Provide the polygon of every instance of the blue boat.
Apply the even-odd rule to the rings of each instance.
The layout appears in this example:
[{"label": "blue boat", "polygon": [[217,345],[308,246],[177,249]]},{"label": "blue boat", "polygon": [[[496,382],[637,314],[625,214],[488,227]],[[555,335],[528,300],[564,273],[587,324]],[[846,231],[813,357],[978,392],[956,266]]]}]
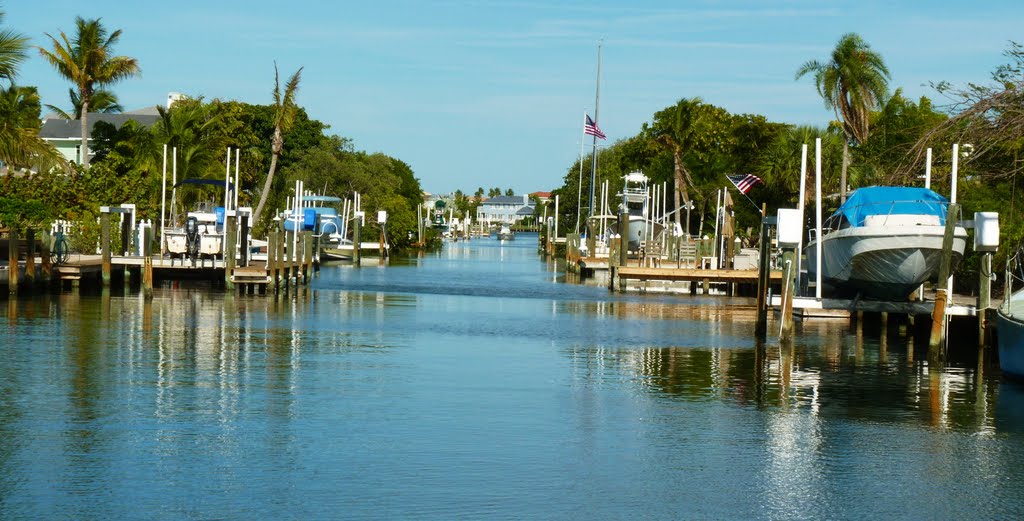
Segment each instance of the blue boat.
[{"label": "blue boat", "polygon": [[1021,261],[1022,251],[1018,250],[1017,254],[1007,261],[1006,281],[1008,293],[1003,303],[997,310],[997,339],[999,355],[999,361],[1001,369],[1006,375],[1017,378],[1024,379],[1024,287],[1011,292],[1014,280],[1018,283],[1024,281],[1024,272],[1021,271],[1024,265]]}]

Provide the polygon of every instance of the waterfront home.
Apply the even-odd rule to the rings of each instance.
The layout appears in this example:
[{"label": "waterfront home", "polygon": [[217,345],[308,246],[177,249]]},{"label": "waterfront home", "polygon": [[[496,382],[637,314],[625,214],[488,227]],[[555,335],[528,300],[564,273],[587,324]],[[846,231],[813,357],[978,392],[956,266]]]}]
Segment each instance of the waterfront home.
[{"label": "waterfront home", "polygon": [[483,201],[477,209],[476,222],[500,223],[512,225],[520,221],[526,216],[532,215],[534,203],[528,195],[516,195],[512,196],[497,196]]}]

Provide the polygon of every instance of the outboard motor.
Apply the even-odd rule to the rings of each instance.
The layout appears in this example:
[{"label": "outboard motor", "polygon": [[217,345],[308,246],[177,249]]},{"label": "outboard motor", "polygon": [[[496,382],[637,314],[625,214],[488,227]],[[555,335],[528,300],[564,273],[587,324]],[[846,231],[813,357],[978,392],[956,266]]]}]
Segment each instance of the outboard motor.
[{"label": "outboard motor", "polygon": [[200,241],[198,219],[194,216],[190,216],[186,219],[185,226],[185,230],[188,254],[194,265],[195,261],[198,257]]}]

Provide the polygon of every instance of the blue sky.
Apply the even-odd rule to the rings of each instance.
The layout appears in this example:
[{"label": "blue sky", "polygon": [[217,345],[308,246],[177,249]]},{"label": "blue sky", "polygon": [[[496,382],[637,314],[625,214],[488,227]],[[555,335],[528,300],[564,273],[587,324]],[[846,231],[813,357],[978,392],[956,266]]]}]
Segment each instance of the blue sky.
[{"label": "blue sky", "polygon": [[[933,96],[928,81],[984,82],[1011,40],[1024,41],[1024,2],[821,2],[496,1],[271,1],[267,0],[150,2],[42,0],[5,0],[5,26],[30,36],[38,46],[47,42],[43,34],[72,30],[75,15],[102,17],[105,26],[124,30],[117,52],[139,58],[144,74],[114,87],[126,109],[162,103],[168,92],[269,104],[275,59],[284,77],[304,65],[299,101],[313,117],[331,125],[331,132],[353,139],[357,149],[385,153],[410,163],[425,190],[436,193],[496,186],[523,192],[555,189],[579,153],[582,112],[594,110],[597,40],[604,38],[599,124],[611,141],[635,135],[652,114],[684,97],[698,96],[735,113],[758,113],[778,122],[824,125],[829,118],[809,79],[794,81],[794,71],[809,58],[824,59],[842,34],[856,31],[884,57],[892,73],[891,85],[911,97]],[[44,103],[66,106],[68,84],[35,54],[21,69],[19,83],[39,86]]]}]

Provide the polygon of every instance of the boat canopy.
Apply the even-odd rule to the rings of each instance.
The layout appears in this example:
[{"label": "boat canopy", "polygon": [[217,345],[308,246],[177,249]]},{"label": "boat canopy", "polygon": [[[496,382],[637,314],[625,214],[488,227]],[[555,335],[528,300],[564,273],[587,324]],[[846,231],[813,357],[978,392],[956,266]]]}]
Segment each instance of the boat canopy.
[{"label": "boat canopy", "polygon": [[332,203],[336,203],[343,202],[341,198],[335,196],[319,195],[307,195],[302,198],[303,202],[309,202]]},{"label": "boat canopy", "polygon": [[945,217],[948,199],[929,189],[914,187],[902,187],[875,186],[860,188],[853,192],[842,206],[836,211],[836,215],[842,215],[849,224],[856,227],[863,226],[866,217],[876,215],[928,215],[937,216],[941,225],[945,225]]}]

